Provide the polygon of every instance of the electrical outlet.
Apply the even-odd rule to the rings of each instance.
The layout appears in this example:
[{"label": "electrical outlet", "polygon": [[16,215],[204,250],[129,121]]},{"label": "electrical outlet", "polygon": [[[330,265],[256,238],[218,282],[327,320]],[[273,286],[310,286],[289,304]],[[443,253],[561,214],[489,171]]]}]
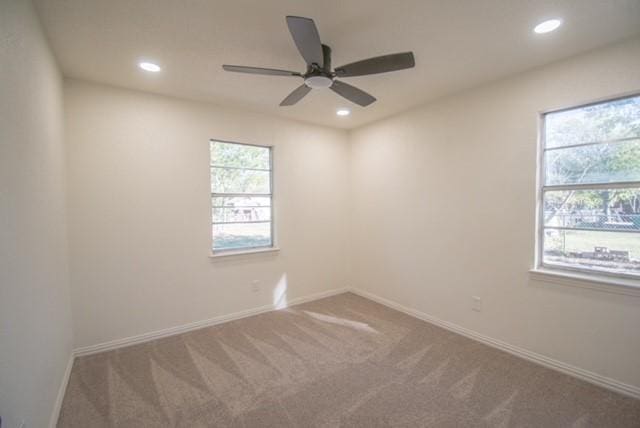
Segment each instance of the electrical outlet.
[{"label": "electrical outlet", "polygon": [[477,312],[481,312],[482,310],[482,301],[480,297],[478,296],[472,296],[472,310]]},{"label": "electrical outlet", "polygon": [[253,280],[251,284],[251,289],[253,293],[260,291],[260,281],[258,280]]}]

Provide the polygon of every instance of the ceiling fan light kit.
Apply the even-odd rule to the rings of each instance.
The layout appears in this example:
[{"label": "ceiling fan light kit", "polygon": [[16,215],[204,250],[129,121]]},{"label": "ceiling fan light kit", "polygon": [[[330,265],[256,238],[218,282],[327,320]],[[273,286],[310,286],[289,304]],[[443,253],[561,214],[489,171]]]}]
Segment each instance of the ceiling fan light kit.
[{"label": "ceiling fan light kit", "polygon": [[331,87],[333,83],[333,79],[329,77],[320,75],[315,75],[317,76],[312,76],[305,78],[304,84],[313,89],[323,88],[327,88]]},{"label": "ceiling fan light kit", "polygon": [[414,57],[412,52],[399,53],[366,59],[331,69],[331,48],[321,43],[317,27],[312,19],[287,15],[286,19],[289,30],[296,45],[307,66],[306,73],[301,73],[284,70],[233,65],[222,65],[225,71],[265,75],[299,77],[304,79],[303,84],[298,87],[281,102],[279,106],[288,106],[296,104],[313,89],[319,89],[328,88],[339,95],[358,105],[365,107],[376,101],[375,97],[353,86],[336,79],[336,78],[353,77],[382,73],[415,67]]}]

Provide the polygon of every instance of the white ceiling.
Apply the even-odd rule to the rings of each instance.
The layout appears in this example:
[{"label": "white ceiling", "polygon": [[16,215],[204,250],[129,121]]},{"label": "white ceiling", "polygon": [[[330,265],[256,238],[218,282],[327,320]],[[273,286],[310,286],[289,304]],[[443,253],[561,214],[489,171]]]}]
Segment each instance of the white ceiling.
[{"label": "white ceiling", "polygon": [[[276,0],[35,0],[38,11],[65,75],[114,85],[248,109],[334,127],[351,128],[394,114],[431,99],[629,37],[640,32],[640,0]],[[220,67],[224,63],[304,71],[304,63],[290,37],[285,21],[286,14],[314,18],[322,41],[332,47],[334,66],[384,54],[412,50],[417,61],[414,69],[385,74],[344,79],[379,98],[377,102],[365,108],[350,104],[329,90],[315,90],[294,107],[278,107],[279,102],[302,82],[296,78],[260,76],[224,72]],[[558,31],[544,35],[532,33],[533,25],[552,17],[561,17],[565,23]],[[151,59],[163,66],[163,72],[154,75],[139,70],[136,65],[140,59]],[[354,112],[348,117],[336,117],[335,109],[347,106]]]}]

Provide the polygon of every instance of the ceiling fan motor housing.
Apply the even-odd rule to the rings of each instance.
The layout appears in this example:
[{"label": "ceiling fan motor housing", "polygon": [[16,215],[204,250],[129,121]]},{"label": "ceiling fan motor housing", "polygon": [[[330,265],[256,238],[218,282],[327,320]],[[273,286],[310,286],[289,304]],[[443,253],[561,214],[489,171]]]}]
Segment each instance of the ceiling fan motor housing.
[{"label": "ceiling fan motor housing", "polygon": [[304,76],[305,80],[304,82],[306,86],[314,89],[331,87],[333,83],[333,76],[331,72],[331,49],[329,46],[322,44],[323,56],[323,65],[315,64],[310,65],[307,72]]}]

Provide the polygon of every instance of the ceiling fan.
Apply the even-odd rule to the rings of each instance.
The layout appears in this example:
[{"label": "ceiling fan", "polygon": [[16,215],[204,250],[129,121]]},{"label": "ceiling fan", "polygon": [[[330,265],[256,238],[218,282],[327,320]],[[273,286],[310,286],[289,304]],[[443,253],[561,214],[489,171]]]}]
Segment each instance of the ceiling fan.
[{"label": "ceiling fan", "polygon": [[222,65],[225,71],[276,76],[290,76],[304,78],[304,83],[294,90],[281,102],[279,106],[290,106],[297,103],[313,89],[322,88],[328,88],[343,97],[361,106],[365,107],[376,101],[375,97],[353,86],[336,79],[336,78],[351,77],[382,73],[415,67],[413,52],[398,53],[371,58],[351,63],[331,69],[331,48],[321,43],[318,31],[313,19],[288,15],[286,19],[289,30],[296,45],[307,65],[306,72],[302,73],[284,70],[234,65]]}]

